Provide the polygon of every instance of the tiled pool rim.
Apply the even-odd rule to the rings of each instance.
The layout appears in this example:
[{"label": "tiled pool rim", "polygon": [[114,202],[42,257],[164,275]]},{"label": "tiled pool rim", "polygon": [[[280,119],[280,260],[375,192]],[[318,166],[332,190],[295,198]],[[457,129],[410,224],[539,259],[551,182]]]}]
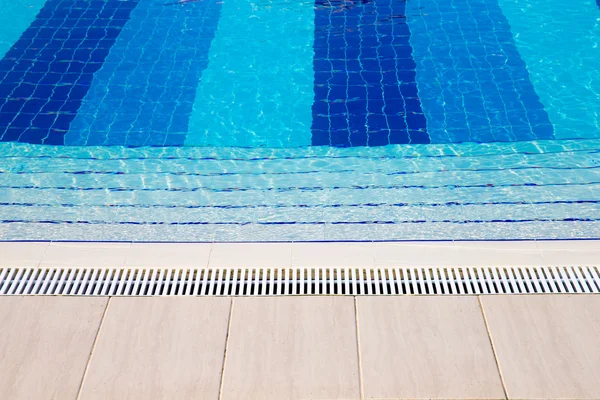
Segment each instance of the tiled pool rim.
[{"label": "tiled pool rim", "polygon": [[[445,242],[347,242],[199,243],[57,242],[0,242],[0,294],[136,295],[234,295],[393,294],[568,293],[600,293],[600,240],[563,240],[543,241],[539,241]],[[92,283],[96,289],[80,285],[83,281]]]}]

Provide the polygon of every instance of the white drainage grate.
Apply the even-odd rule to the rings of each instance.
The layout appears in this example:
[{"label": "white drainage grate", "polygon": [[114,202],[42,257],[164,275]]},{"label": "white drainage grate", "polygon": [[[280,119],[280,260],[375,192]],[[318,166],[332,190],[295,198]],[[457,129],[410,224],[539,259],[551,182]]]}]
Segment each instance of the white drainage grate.
[{"label": "white drainage grate", "polygon": [[66,295],[89,296],[207,296],[328,295],[387,295],[410,294],[414,295],[435,294],[515,294],[538,293],[600,293],[600,271],[598,267],[563,267],[501,268],[386,268],[364,269],[353,268],[233,269],[136,269],[0,268],[0,295]]}]

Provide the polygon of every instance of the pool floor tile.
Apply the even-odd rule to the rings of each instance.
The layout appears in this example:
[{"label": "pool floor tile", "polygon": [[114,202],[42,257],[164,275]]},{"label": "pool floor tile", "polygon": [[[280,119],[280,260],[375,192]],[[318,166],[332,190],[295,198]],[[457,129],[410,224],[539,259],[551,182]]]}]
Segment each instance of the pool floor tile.
[{"label": "pool floor tile", "polygon": [[106,314],[81,392],[80,400],[105,399],[149,400],[158,399],[217,399],[222,369],[231,301],[230,298],[156,298],[112,298]]},{"label": "pool floor tile", "polygon": [[225,366],[222,395],[222,400],[255,399],[265,400],[296,399],[359,399],[359,374],[353,297],[277,297],[273,298],[235,298],[234,303]]},{"label": "pool floor tile", "polygon": [[600,399],[600,335],[600,298],[596,295],[539,295],[537,296],[482,296],[481,301],[507,393],[510,399],[539,399],[544,398],[561,399]]},{"label": "pool floor tile", "polygon": [[504,394],[500,378],[477,297],[357,297],[358,331],[362,373],[365,399],[503,399]]},{"label": "pool floor tile", "polygon": [[47,399],[75,400],[86,366],[108,299],[104,298],[34,297],[1,297],[0,303],[0,399],[14,400]]}]

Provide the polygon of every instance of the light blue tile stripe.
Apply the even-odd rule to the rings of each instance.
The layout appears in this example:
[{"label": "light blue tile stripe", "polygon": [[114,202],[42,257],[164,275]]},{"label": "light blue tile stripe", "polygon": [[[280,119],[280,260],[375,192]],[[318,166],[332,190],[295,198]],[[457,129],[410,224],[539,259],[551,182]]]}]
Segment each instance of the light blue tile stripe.
[{"label": "light blue tile stripe", "polygon": [[198,83],[208,60],[208,54],[219,20],[221,5],[220,0],[211,0],[180,2],[176,0],[141,0],[123,29],[102,67],[95,75],[90,89],[65,139],[66,145],[124,145],[128,146],[157,145],[183,145]]},{"label": "light blue tile stripe", "polygon": [[529,70],[532,82],[554,126],[556,138],[591,138],[600,137],[600,10],[593,0],[552,1],[542,0],[499,0],[503,13],[508,19],[517,47]]},{"label": "light blue tile stripe", "polygon": [[314,19],[313,1],[284,0],[274,3],[249,0],[224,0],[221,18],[209,57],[209,62],[198,88],[185,144],[195,146],[291,147],[310,145],[313,96],[313,53]]},{"label": "light blue tile stripe", "polygon": [[498,5],[497,0],[414,0],[407,2],[407,19],[412,33],[410,41],[417,65],[417,84],[423,111],[427,118],[428,130],[432,143],[513,141],[553,138],[552,127],[529,79],[528,72],[515,46],[509,26]]},{"label": "light blue tile stripe", "polygon": [[46,0],[0,0],[0,58],[2,58],[15,42],[19,39],[21,35],[29,26],[43,6]]}]

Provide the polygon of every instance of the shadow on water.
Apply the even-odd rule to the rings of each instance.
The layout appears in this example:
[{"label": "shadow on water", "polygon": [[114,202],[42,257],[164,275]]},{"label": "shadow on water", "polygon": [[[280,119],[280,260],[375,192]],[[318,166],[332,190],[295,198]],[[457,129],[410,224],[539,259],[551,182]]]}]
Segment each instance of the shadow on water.
[{"label": "shadow on water", "polygon": [[[376,25],[383,25],[391,23],[402,22],[406,19],[406,14],[400,14],[388,13],[381,14],[378,10],[377,0],[315,0],[315,9],[319,10],[332,9],[332,13],[347,12],[360,7],[359,13],[365,15],[376,15],[377,17],[376,21],[372,22]],[[399,3],[405,3],[409,0],[391,0],[392,3],[397,1]],[[390,0],[385,0],[389,2]]]}]

